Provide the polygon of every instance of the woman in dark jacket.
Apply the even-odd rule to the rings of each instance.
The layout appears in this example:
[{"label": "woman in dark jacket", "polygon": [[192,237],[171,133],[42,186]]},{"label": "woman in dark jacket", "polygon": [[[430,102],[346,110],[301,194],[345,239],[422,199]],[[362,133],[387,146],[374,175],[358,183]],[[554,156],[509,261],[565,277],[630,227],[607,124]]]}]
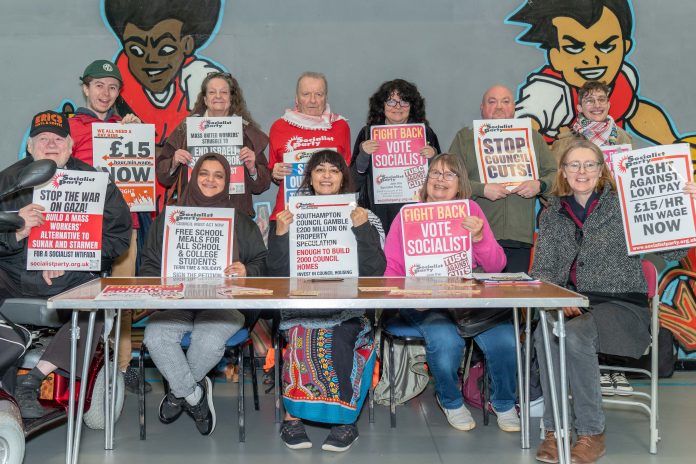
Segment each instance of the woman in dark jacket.
[{"label": "woman in dark jacket", "polygon": [[437,136],[430,126],[425,114],[425,101],[414,84],[402,79],[397,79],[390,81],[384,82],[376,92],[369,98],[369,110],[366,124],[359,133],[355,142],[350,166],[356,190],[360,192],[360,205],[374,212],[381,220],[386,234],[390,227],[393,220],[399,212],[404,203],[380,204],[375,204],[371,156],[379,147],[379,142],[370,140],[370,134],[371,126],[378,125],[407,124],[421,123],[425,125],[427,145],[421,150],[420,154],[429,159],[441,152]]},{"label": "woman in dark jacket", "polygon": [[[144,340],[155,364],[171,387],[160,403],[159,418],[164,423],[172,423],[185,410],[192,416],[200,433],[206,435],[211,434],[215,426],[215,413],[212,400],[212,383],[206,375],[222,358],[227,340],[242,327],[245,318],[239,311],[231,309],[213,309],[196,311],[174,310],[161,311],[152,315],[146,327]],[[209,153],[200,157],[192,172],[191,179],[178,201],[178,205],[211,208],[229,208],[233,205],[228,194],[230,167],[223,155]],[[266,249],[259,231],[254,222],[243,212],[235,211],[234,232],[232,247],[233,262],[224,272],[229,275],[257,277],[265,273]],[[160,276],[165,213],[161,213],[154,222],[142,253],[140,276]],[[191,333],[191,345],[185,353],[181,347],[181,339],[187,331]]]},{"label": "woman in dark jacket", "polygon": [[[283,355],[283,400],[287,412],[281,428],[281,438],[290,449],[310,448],[312,444],[306,433],[301,419],[334,424],[321,449],[330,451],[346,451],[358,437],[356,422],[370,385],[375,360],[374,339],[370,322],[361,309],[338,309],[331,312],[285,310],[281,312],[281,330],[285,331],[288,343]],[[340,154],[331,150],[323,150],[314,154],[307,163],[304,178],[299,190],[310,195],[328,195],[349,193],[353,191],[348,167]],[[379,219],[368,210],[358,207],[351,213],[352,229],[357,241],[359,276],[382,276],[387,262],[382,247],[384,236]],[[269,234],[268,270],[271,276],[289,276],[289,227],[293,220],[292,212],[285,210],[276,215],[276,225]]]}]

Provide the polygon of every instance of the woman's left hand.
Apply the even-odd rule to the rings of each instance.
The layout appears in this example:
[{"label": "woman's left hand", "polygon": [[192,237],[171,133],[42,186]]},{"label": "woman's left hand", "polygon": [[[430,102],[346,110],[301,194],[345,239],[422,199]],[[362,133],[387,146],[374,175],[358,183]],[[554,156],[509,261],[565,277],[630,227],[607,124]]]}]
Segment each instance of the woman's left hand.
[{"label": "woman's left hand", "polygon": [[484,223],[482,219],[476,216],[468,216],[462,219],[461,225],[471,233],[472,242],[475,243],[480,242],[483,238],[483,225]]},{"label": "woman's left hand", "polygon": [[243,163],[251,175],[256,175],[257,171],[255,163],[256,155],[254,151],[249,148],[245,146],[241,148],[240,153],[240,159]]},{"label": "woman's left hand", "polygon": [[360,207],[356,207],[351,213],[351,219],[354,227],[358,227],[367,222],[368,220],[368,214],[366,209]]},{"label": "woman's left hand", "polygon": [[434,148],[430,145],[426,145],[420,150],[420,154],[426,158],[429,159],[436,155],[436,152]]},{"label": "woman's left hand", "polygon": [[120,122],[123,124],[130,124],[134,123],[138,124],[143,122],[133,113],[129,113],[123,117]]},{"label": "woman's left hand", "polygon": [[229,266],[224,270],[224,274],[229,277],[233,276],[240,277],[246,277],[246,267],[240,261],[235,261]]},{"label": "woman's left hand", "polygon": [[696,183],[692,182],[686,182],[683,191],[685,194],[689,195],[693,198],[691,199],[696,199]]}]

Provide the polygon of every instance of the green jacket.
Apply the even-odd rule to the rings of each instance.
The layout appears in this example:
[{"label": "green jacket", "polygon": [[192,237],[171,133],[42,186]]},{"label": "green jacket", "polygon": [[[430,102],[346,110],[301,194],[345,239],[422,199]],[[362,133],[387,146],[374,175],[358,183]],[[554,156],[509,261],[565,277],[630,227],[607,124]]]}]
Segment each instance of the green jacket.
[{"label": "green jacket", "polygon": [[[473,132],[471,128],[465,127],[457,133],[450,147],[448,152],[462,156],[472,188],[472,198],[479,204],[485,215],[497,240],[512,240],[529,244],[533,244],[533,235],[535,227],[535,214],[536,198],[525,199],[513,193],[504,199],[493,201],[486,199],[483,194],[485,184],[481,183],[475,153]],[[551,188],[554,181],[557,169],[555,160],[542,136],[535,131],[532,137],[538,165],[539,176],[542,183],[542,194]]]}]

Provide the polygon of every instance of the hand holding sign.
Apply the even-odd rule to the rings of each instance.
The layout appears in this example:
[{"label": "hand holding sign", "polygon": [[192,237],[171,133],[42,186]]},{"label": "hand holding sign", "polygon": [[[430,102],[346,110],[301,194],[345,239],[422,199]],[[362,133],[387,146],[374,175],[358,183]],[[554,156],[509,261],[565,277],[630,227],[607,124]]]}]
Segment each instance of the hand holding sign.
[{"label": "hand holding sign", "polygon": [[290,224],[292,224],[294,216],[289,210],[284,210],[276,215],[276,235],[281,236],[287,234],[289,230]]},{"label": "hand holding sign", "polygon": [[494,201],[506,198],[511,192],[502,184],[484,184],[484,197],[491,201]]},{"label": "hand holding sign", "polygon": [[120,122],[123,124],[130,124],[134,123],[138,124],[143,122],[133,113],[129,113],[123,117]]},{"label": "hand holding sign", "polygon": [[366,154],[371,155],[375,153],[379,148],[380,145],[378,141],[374,140],[366,140],[361,144],[361,148]]},{"label": "hand holding sign", "polygon": [[18,242],[29,236],[31,229],[34,227],[43,225],[45,221],[42,212],[46,209],[42,206],[36,203],[32,203],[27,205],[19,210],[18,214],[24,221],[25,225],[16,232],[16,239]]},{"label": "hand holding sign", "polygon": [[192,157],[191,153],[186,150],[182,149],[177,149],[174,154],[172,161],[172,169],[175,169],[178,165],[182,164],[186,166],[191,165],[193,161],[193,157]]},{"label": "hand holding sign", "polygon": [[511,191],[511,193],[516,194],[524,198],[532,198],[539,194],[541,190],[540,185],[540,181],[536,180],[528,180],[520,183],[516,188]]},{"label": "hand holding sign", "polygon": [[272,173],[272,178],[277,182],[281,182],[285,176],[292,174],[292,167],[290,163],[276,163],[273,168]]},{"label": "hand holding sign", "polygon": [[351,220],[354,227],[358,227],[364,224],[368,221],[368,213],[364,208],[356,207],[351,213]]},{"label": "hand holding sign", "polygon": [[431,145],[427,145],[420,149],[420,155],[426,157],[424,158],[430,159],[436,155],[436,151]]},{"label": "hand holding sign", "polygon": [[692,182],[686,182],[686,183],[683,190],[684,194],[690,195],[693,199],[696,199],[696,183]]},{"label": "hand holding sign", "polygon": [[256,166],[255,164],[256,156],[255,152],[247,147],[245,146],[240,149],[240,160],[245,166],[251,175],[256,175]]},{"label": "hand holding sign", "polygon": [[470,232],[472,238],[472,242],[475,243],[480,242],[483,238],[483,220],[476,216],[467,216],[462,219],[461,225]]}]

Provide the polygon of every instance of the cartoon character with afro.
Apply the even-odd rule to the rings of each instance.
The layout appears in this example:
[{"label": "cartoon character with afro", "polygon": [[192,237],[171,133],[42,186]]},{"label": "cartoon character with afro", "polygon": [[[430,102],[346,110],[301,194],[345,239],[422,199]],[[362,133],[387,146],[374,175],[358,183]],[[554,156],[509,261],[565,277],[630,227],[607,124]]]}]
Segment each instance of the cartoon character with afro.
[{"label": "cartoon character with afro", "polygon": [[550,143],[562,131],[569,130],[576,118],[578,110],[578,89],[588,80],[599,80],[611,87],[609,114],[620,128],[629,128],[639,136],[655,144],[669,144],[681,141],[692,141],[692,158],[696,152],[695,138],[682,139],[666,112],[659,105],[639,95],[639,74],[627,58],[633,46],[633,10],[629,0],[528,0],[506,19],[507,23],[524,25],[528,28],[518,37],[518,42],[535,45],[546,51],[547,64],[527,77],[527,81],[520,87],[516,109],[516,117],[532,117],[534,128],[540,131]]},{"label": "cartoon character with afro", "polygon": [[204,47],[215,34],[220,20],[224,0],[103,0],[102,11],[105,22],[113,31],[123,46],[114,60],[123,77],[123,89],[116,105],[120,114],[134,113],[144,122],[156,124],[156,143],[161,145],[170,133],[192,109],[204,78],[209,72],[224,71],[220,66],[194,53]]}]

